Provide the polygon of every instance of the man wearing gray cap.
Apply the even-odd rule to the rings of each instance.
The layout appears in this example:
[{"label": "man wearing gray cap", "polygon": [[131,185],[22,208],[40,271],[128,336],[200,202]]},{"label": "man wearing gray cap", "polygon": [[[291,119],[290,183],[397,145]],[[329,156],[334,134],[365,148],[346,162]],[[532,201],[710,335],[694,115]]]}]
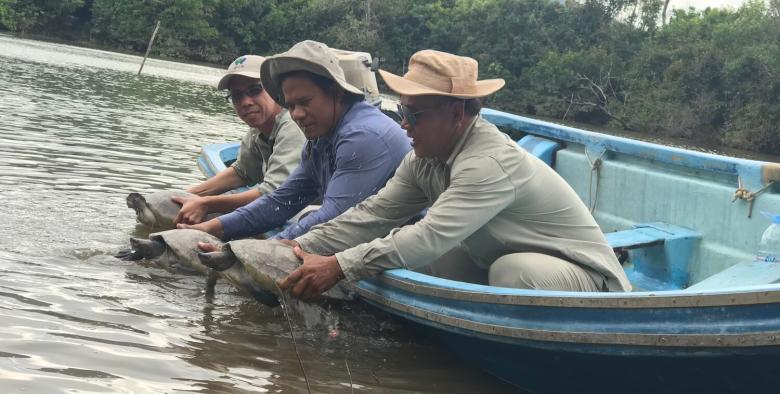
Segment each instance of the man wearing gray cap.
[{"label": "man wearing gray cap", "polygon": [[[173,201],[183,205],[174,223],[196,224],[202,222],[207,214],[215,212],[220,213],[230,212],[255,200],[279,187],[300,162],[300,151],[306,140],[298,125],[290,117],[289,112],[281,107],[270,97],[261,84],[260,65],[265,60],[262,56],[244,55],[232,62],[227,71],[218,84],[218,90],[226,90],[230,93],[225,98],[233,105],[236,115],[251,128],[242,139],[238,158],[232,165],[210,179],[187,189],[198,197],[174,197]],[[257,185],[253,188],[241,193],[223,195],[224,192],[246,185]]]}]

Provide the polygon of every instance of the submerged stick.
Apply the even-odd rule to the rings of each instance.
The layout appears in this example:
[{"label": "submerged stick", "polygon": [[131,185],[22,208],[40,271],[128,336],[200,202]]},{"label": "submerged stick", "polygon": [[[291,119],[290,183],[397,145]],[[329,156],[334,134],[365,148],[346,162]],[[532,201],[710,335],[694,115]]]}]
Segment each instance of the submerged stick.
[{"label": "submerged stick", "polygon": [[280,295],[279,300],[280,306],[287,321],[289,329],[293,344],[296,354],[307,388],[308,393],[311,394],[311,390],[309,382],[303,363],[302,359],[299,352],[295,338],[291,319],[287,311],[287,305],[283,295],[285,295],[274,281],[274,285],[275,285]]},{"label": "submerged stick", "polygon": [[347,357],[346,356],[344,360],[350,383],[350,389],[352,394],[354,393],[354,390],[352,376],[350,371]]},{"label": "submerged stick", "polygon": [[158,30],[160,26],[160,21],[158,20],[156,24],[156,26],[152,34],[149,42],[147,48],[146,52],[140,67],[137,75],[140,76],[146,60],[149,54],[151,49]]}]

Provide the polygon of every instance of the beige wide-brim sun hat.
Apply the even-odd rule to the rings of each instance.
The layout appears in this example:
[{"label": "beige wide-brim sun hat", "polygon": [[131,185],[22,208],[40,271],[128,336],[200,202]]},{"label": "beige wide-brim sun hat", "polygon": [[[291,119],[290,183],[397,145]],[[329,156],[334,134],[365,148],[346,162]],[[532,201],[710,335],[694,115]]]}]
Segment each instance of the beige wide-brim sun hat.
[{"label": "beige wide-brim sun hat", "polygon": [[408,70],[402,77],[383,70],[378,71],[390,89],[403,96],[438,95],[466,99],[485,97],[501,89],[505,84],[504,79],[477,80],[478,74],[478,62],[472,58],[460,56],[434,50],[424,50],[416,52],[410,59]]},{"label": "beige wide-brim sun hat", "polygon": [[270,96],[280,105],[284,105],[284,97],[278,78],[283,74],[294,71],[307,71],[325,77],[334,81],[346,91],[364,97],[364,91],[350,84],[346,80],[344,72],[335,53],[326,44],[310,40],[306,40],[296,44],[287,51],[267,58],[260,66],[261,79],[263,86]]},{"label": "beige wide-brim sun hat", "polygon": [[253,55],[244,55],[234,60],[230,65],[225,75],[219,80],[217,87],[218,90],[225,90],[229,88],[229,85],[233,77],[237,75],[259,80],[261,79],[260,70],[260,66],[265,59],[265,57]]}]

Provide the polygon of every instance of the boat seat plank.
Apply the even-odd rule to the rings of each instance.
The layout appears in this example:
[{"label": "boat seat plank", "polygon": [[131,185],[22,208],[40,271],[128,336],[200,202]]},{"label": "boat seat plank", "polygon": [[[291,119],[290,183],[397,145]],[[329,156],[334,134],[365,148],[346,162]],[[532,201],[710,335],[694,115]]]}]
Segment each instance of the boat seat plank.
[{"label": "boat seat plank", "polygon": [[659,245],[663,244],[667,237],[671,235],[670,233],[653,227],[638,226],[633,229],[614,232],[604,234],[609,245],[614,249],[634,249]]},{"label": "boat seat plank", "polygon": [[606,240],[619,256],[624,257],[628,260],[628,264],[624,268],[629,279],[636,288],[647,290],[669,290],[685,288],[689,282],[689,263],[702,235],[695,231],[681,226],[658,222],[637,224],[634,228],[605,234]]},{"label": "boat seat plank", "polygon": [[736,264],[689,287],[687,290],[695,291],[700,290],[720,289],[734,287],[750,286],[780,283],[780,263],[773,263],[758,261],[744,261]]},{"label": "boat seat plank", "polygon": [[516,142],[521,147],[547,164],[549,167],[554,167],[555,155],[558,150],[562,148],[561,144],[555,141],[548,139],[531,135],[526,135]]}]

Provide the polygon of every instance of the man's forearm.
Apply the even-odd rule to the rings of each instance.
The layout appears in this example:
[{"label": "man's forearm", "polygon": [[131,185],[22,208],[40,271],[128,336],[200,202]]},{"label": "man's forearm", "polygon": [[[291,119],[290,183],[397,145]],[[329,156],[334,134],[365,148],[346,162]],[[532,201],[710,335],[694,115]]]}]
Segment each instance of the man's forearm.
[{"label": "man's forearm", "polygon": [[247,191],[240,193],[224,195],[208,196],[204,197],[205,204],[209,213],[226,213],[248,204],[262,196],[262,193],[253,188]]},{"label": "man's forearm", "polygon": [[233,167],[228,167],[213,177],[197,185],[191,187],[186,191],[201,196],[209,196],[218,195],[241,186],[245,185],[244,180],[240,178]]}]

